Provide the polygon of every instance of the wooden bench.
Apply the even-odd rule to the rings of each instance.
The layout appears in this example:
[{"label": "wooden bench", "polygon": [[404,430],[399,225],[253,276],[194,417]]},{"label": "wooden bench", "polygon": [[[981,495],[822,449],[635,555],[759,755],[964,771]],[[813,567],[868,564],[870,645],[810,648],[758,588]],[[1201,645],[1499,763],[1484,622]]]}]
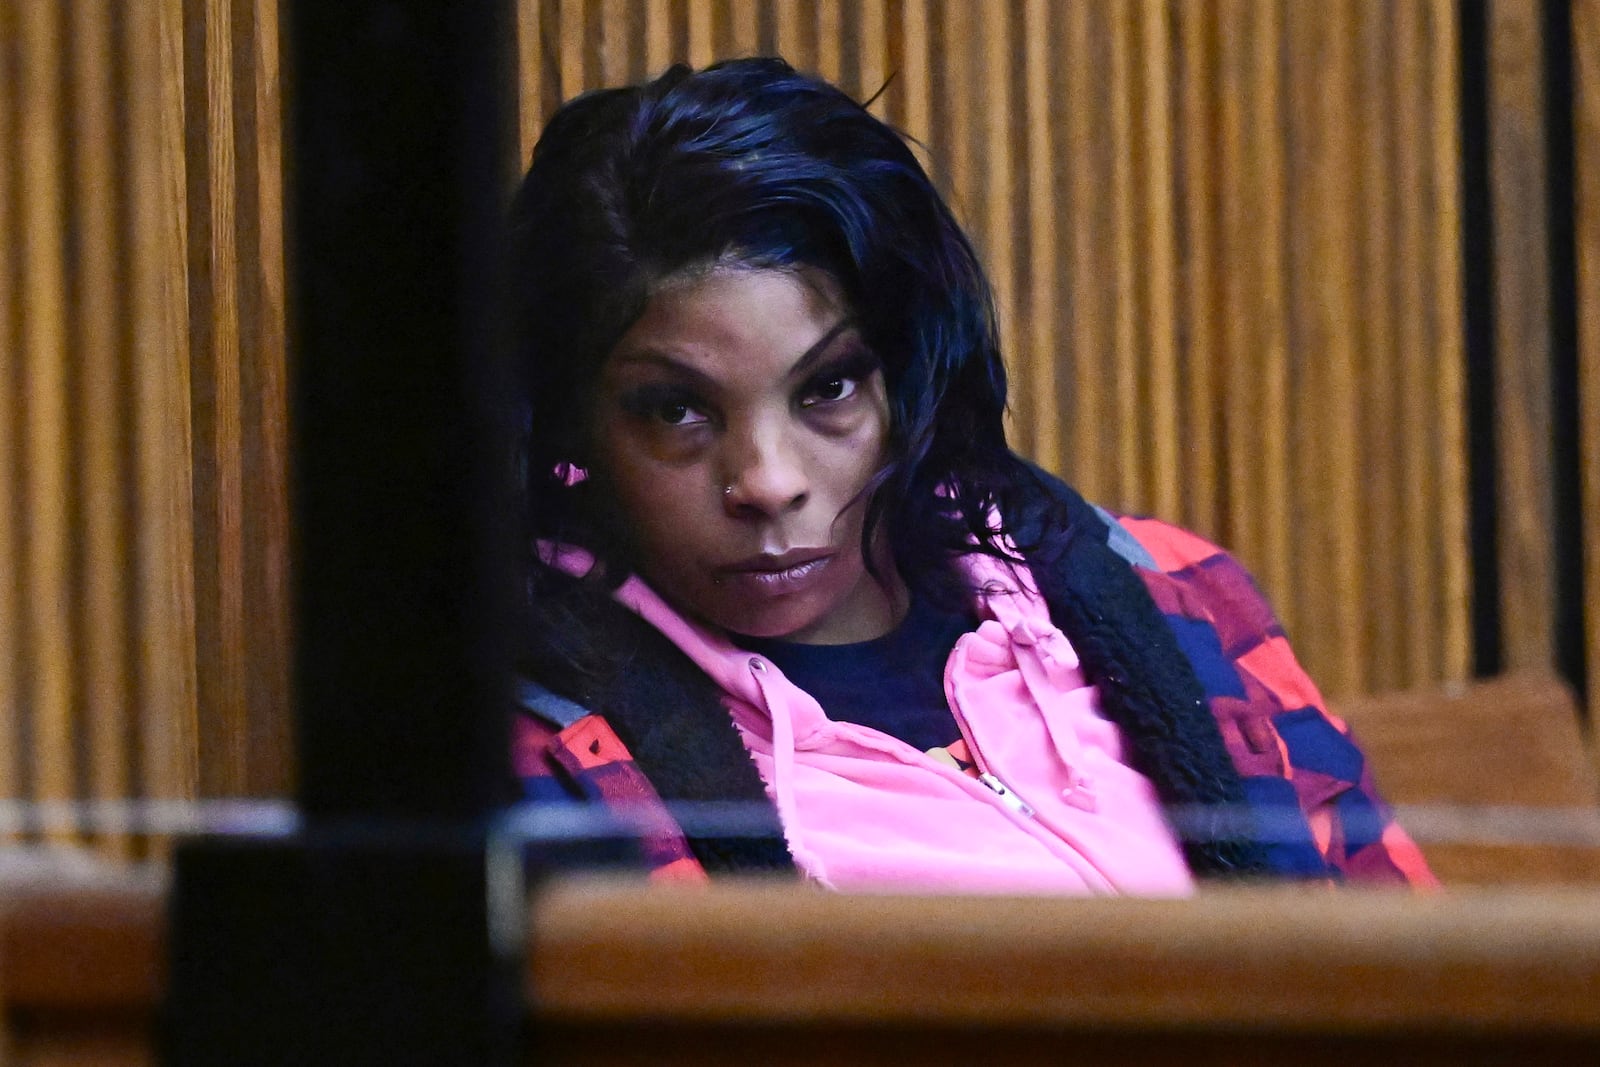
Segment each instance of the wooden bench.
[{"label": "wooden bench", "polygon": [[1600,883],[1600,774],[1570,689],[1556,676],[1523,672],[1486,681],[1344,700],[1333,710],[1348,722],[1368,756],[1382,794],[1399,809],[1402,824],[1417,838],[1436,873],[1447,884]]}]

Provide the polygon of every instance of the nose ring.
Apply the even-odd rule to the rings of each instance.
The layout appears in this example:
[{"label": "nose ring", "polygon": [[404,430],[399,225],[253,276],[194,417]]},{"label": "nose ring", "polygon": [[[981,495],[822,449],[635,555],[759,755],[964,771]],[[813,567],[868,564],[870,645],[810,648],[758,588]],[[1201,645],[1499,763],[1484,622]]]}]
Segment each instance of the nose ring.
[{"label": "nose ring", "polygon": [[728,484],[723,487],[723,496],[731,496],[734,491],[734,487],[732,484]]}]

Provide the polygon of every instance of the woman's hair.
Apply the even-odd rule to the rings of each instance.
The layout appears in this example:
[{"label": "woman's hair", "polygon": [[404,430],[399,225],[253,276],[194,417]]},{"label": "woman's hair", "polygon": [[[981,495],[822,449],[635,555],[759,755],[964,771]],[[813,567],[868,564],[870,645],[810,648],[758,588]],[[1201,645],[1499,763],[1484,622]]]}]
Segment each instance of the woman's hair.
[{"label": "woman's hair", "polygon": [[890,461],[871,486],[863,537],[864,559],[877,529],[887,527],[897,568],[913,589],[944,604],[964,600],[948,561],[973,546],[1002,555],[991,515],[1012,516],[1013,497],[1036,476],[1007,446],[1003,425],[1006,387],[990,287],[973,249],[902,136],[834,86],[769,58],[726,61],[696,72],[678,65],[647,85],[586,93],[560,108],[541,136],[512,210],[512,289],[517,345],[529,394],[530,429],[525,456],[528,520],[532,537],[575,543],[620,566],[605,568],[615,580],[626,571],[627,537],[597,479],[574,479],[572,468],[585,466],[592,394],[604,359],[640,315],[658,285],[673,276],[727,263],[759,268],[823,270],[840,285],[865,341],[882,361],[891,416]]}]

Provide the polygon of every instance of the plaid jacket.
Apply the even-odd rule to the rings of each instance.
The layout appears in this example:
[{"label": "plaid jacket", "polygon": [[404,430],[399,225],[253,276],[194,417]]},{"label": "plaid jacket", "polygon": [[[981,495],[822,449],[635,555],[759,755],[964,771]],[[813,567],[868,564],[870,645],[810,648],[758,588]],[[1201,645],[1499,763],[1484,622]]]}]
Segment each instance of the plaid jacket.
[{"label": "plaid jacket", "polygon": [[[1201,820],[1205,825],[1252,836],[1268,872],[1279,877],[1425,886],[1436,884],[1418,848],[1400,828],[1377,793],[1367,764],[1345,725],[1327,712],[1321,695],[1296,660],[1277,619],[1245,569],[1223,550],[1177,527],[1154,520],[1119,517],[1086,506],[1073,494],[1080,525],[1096,528],[1095,548],[1113,569],[1131,568],[1191,672],[1179,686],[1197,684],[1243,788],[1243,813],[1248,830],[1235,818]],[[705,868],[653,784],[607,720],[538,686],[531,686],[514,728],[514,765],[529,801],[595,802],[630,813],[630,824],[640,827],[644,859],[654,878],[706,878]],[[1095,682],[1110,700],[1109,689],[1138,688],[1113,668]],[[1192,831],[1186,812],[1172,812],[1180,831]],[[1171,650],[1165,634],[1151,644]]]}]

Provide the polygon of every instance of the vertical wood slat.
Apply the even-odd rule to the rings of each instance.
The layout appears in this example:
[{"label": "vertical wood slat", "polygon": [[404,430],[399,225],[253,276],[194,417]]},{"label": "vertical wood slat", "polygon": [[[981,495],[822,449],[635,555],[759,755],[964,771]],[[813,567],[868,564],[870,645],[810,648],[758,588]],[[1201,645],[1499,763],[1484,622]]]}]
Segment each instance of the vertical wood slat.
[{"label": "vertical wood slat", "polygon": [[[1022,238],[1012,225],[1015,196],[1010,119],[1016,107],[1023,106],[1011,93],[1010,6],[994,4],[970,27],[973,33],[967,39],[973,60],[967,69],[981,79],[977,109],[968,117],[970,150],[983,162],[981,180],[974,169],[972,180],[982,181],[981,214],[975,202],[971,219],[975,226],[994,290],[1001,352],[1008,360],[1013,374],[1023,378],[1017,295],[1018,272],[1015,251]],[[1015,417],[1032,408],[1024,398],[1010,404],[1010,413]]]},{"label": "vertical wood slat", "polygon": [[1051,6],[1043,0],[1028,0],[1023,13],[1024,56],[1024,98],[1027,108],[1027,217],[1029,224],[1029,257],[1024,274],[1026,279],[1025,326],[1029,358],[1024,365],[1032,428],[1029,451],[1050,466],[1058,465],[1061,445],[1060,413],[1055,402],[1058,392],[1057,326],[1060,319],[1057,254],[1059,237],[1057,225],[1051,79]]},{"label": "vertical wood slat", "polygon": [[1141,279],[1146,295],[1148,369],[1144,381],[1148,431],[1141,446],[1149,466],[1147,499],[1155,513],[1175,516],[1181,513],[1180,491],[1182,442],[1178,414],[1181,391],[1178,375],[1176,240],[1173,195],[1173,128],[1169,78],[1173,63],[1169,49],[1171,9],[1166,0],[1143,0],[1139,16],[1138,48],[1141,54],[1143,110],[1137,159],[1141,161],[1146,183],[1144,200],[1145,266]]},{"label": "vertical wood slat", "polygon": [[773,22],[775,50],[797,67],[808,68],[814,66],[814,56],[805,32],[806,15],[810,6],[798,0],[773,0]]},{"label": "vertical wood slat", "polygon": [[710,64],[715,58],[715,27],[712,0],[689,0],[687,26],[688,32],[687,62],[697,68]]},{"label": "vertical wood slat", "polygon": [[1492,185],[1495,259],[1495,411],[1500,480],[1498,544],[1505,667],[1512,668],[1547,665],[1553,651],[1553,546],[1550,540],[1553,507],[1549,452],[1551,440],[1548,235],[1544,212],[1547,169],[1543,130],[1543,51],[1540,35],[1540,4],[1535,0],[1488,0],[1490,181]]},{"label": "vertical wood slat", "polygon": [[133,744],[140,748],[139,774],[142,795],[160,799],[197,796],[199,781],[193,557],[194,538],[191,457],[186,213],[172,209],[185,201],[184,133],[187,105],[183,89],[183,0],[164,0],[159,4],[130,5],[126,13],[124,41],[128,84],[142,89],[127,95],[129,112],[127,209],[132,246],[138,250],[129,267],[134,412],[135,492],[134,580],[139,593],[132,613],[140,638],[135,667]]},{"label": "vertical wood slat", "polygon": [[1096,460],[1107,453],[1101,448],[1102,436],[1115,424],[1107,400],[1111,378],[1104,371],[1106,356],[1115,352],[1109,312],[1114,297],[1105,280],[1111,276],[1106,235],[1112,200],[1102,194],[1110,182],[1106,157],[1110,139],[1103,120],[1108,111],[1102,93],[1106,80],[1099,76],[1093,48],[1099,26],[1096,5],[1074,4],[1066,12],[1065,51],[1079,61],[1067,63],[1065,143],[1074,147],[1065,160],[1069,175],[1065,223],[1070,232],[1071,264],[1068,282],[1072,295],[1069,353],[1071,453],[1064,466],[1082,492],[1091,499],[1110,499],[1111,475]]},{"label": "vertical wood slat", "polygon": [[1134,23],[1135,0],[1115,0],[1109,6],[1111,47],[1108,73],[1111,95],[1111,174],[1114,218],[1111,236],[1114,252],[1114,346],[1111,352],[1110,377],[1114,398],[1112,413],[1115,437],[1113,494],[1120,499],[1140,499],[1139,479],[1140,441],[1139,363],[1144,354],[1141,332],[1142,312],[1138,274],[1140,268],[1136,229],[1139,198],[1130,188],[1144,177],[1134,166],[1136,94]]},{"label": "vertical wood slat", "polygon": [[[601,55],[601,77],[605,84],[616,84],[626,81],[635,65],[634,44],[632,29],[633,20],[629,18],[626,0],[605,0],[600,9]],[[541,125],[545,115],[540,116]]]},{"label": "vertical wood slat", "polygon": [[559,36],[559,83],[564,94],[569,94],[588,84],[586,65],[586,40],[583,30],[587,5],[581,0],[560,0],[559,11],[559,23],[564,31]]},{"label": "vertical wood slat", "polygon": [[859,24],[859,39],[857,69],[857,79],[862,97],[873,100],[871,109],[880,119],[887,116],[887,93],[882,93],[885,87],[890,66],[889,53],[889,5],[884,3],[862,4],[858,10]]},{"label": "vertical wood slat", "polygon": [[840,0],[815,0],[815,20],[816,48],[815,71],[827,80],[844,85],[850,92],[852,79],[846,79],[843,62],[842,38],[843,16]]},{"label": "vertical wood slat", "polygon": [[[1360,94],[1359,178],[1362,221],[1359,300],[1364,312],[1357,327],[1365,365],[1361,376],[1362,450],[1360,457],[1371,503],[1363,517],[1362,553],[1366,559],[1380,558],[1396,540],[1403,501],[1399,489],[1399,456],[1387,428],[1394,426],[1398,390],[1395,386],[1395,281],[1392,222],[1396,215],[1394,131],[1393,17],[1383,0],[1365,0],[1359,5],[1357,34],[1361,83],[1373,90]],[[1399,677],[1403,670],[1401,616],[1386,611],[1373,618],[1366,654],[1375,677]],[[1376,568],[1369,576],[1369,594],[1391,603],[1400,603],[1399,574],[1392,568]]]},{"label": "vertical wood slat", "polygon": [[[663,72],[672,62],[670,12],[667,0],[645,0],[644,28],[646,45],[645,54],[647,76],[654,77]],[[563,84],[562,91],[565,98],[574,95],[583,87],[579,84],[567,85]],[[563,37],[576,30],[568,30],[563,24]]]},{"label": "vertical wood slat", "polygon": [[66,432],[70,415],[66,363],[60,356],[67,350],[65,292],[67,273],[64,257],[65,197],[62,150],[62,54],[65,48],[61,8],[51,5],[24,5],[20,13],[22,76],[19,84],[22,140],[17,147],[21,183],[22,301],[24,308],[22,339],[25,477],[23,536],[27,702],[35,800],[46,802],[69,802],[75,795],[76,750],[72,718],[73,661],[72,579],[69,554],[68,502],[73,491]]},{"label": "vertical wood slat", "polygon": [[[27,756],[22,741],[25,718],[20,709],[23,696],[21,629],[16,606],[23,602],[21,570],[13,564],[19,559],[23,491],[20,482],[23,443],[20,414],[22,361],[13,357],[0,360],[0,797],[25,797]],[[14,166],[0,165],[0,272],[0,353],[21,352],[22,271],[19,242],[9,238],[17,232],[20,214],[20,183]],[[19,86],[21,61],[15,6],[0,2],[0,143],[15,145],[20,140]]]},{"label": "vertical wood slat", "polygon": [[[1222,325],[1220,338],[1222,383],[1234,403],[1225,408],[1222,447],[1227,460],[1221,467],[1225,511],[1231,519],[1241,513],[1251,522],[1234,519],[1217,531],[1246,562],[1260,568],[1265,552],[1258,528],[1272,506],[1272,496],[1251,478],[1257,468],[1251,457],[1267,455],[1273,440],[1267,423],[1252,424],[1249,412],[1272,410],[1259,399],[1259,390],[1279,363],[1279,351],[1263,346],[1255,333],[1266,323],[1282,320],[1277,308],[1268,304],[1270,278],[1259,260],[1275,251],[1280,235],[1274,230],[1263,234],[1256,228],[1261,222],[1252,200],[1260,193],[1263,170],[1269,182],[1276,179],[1260,149],[1260,138],[1254,138],[1252,103],[1268,109],[1277,107],[1276,93],[1258,98],[1251,45],[1253,22],[1245,0],[1231,0],[1221,9],[1219,21],[1220,96],[1217,164],[1221,174],[1234,176],[1216,191],[1222,202],[1219,259],[1229,267],[1221,271]],[[1254,511],[1249,501],[1260,501],[1261,511]],[[1245,355],[1255,352],[1256,367]]]},{"label": "vertical wood slat", "polygon": [[195,579],[198,647],[198,697],[205,723],[199,760],[202,792],[212,795],[227,793],[244,781],[249,727],[246,687],[242,541],[242,400],[240,386],[242,288],[236,251],[238,171],[231,6],[228,0],[193,0],[187,9],[185,82],[189,110],[206,121],[188,123],[187,165],[190,253],[193,452],[196,532]]},{"label": "vertical wood slat", "polygon": [[[1428,497],[1433,487],[1433,465],[1427,453],[1431,405],[1422,362],[1406,358],[1398,364],[1395,386],[1399,398],[1398,431],[1402,472],[1399,542],[1411,563],[1403,578],[1401,601],[1413,610],[1429,596],[1435,580],[1432,552],[1418,552],[1430,537]],[[1417,5],[1408,5],[1397,12],[1395,21],[1396,61],[1397,177],[1404,203],[1421,203],[1428,185],[1426,141],[1419,135],[1428,128],[1426,99],[1422,91],[1428,70],[1425,31]],[[1430,295],[1426,218],[1420,210],[1403,213],[1397,235],[1397,315],[1396,340],[1399,353],[1430,351],[1432,330],[1425,310]],[[1407,629],[1402,639],[1403,669],[1412,678],[1427,678],[1433,670],[1433,637],[1422,629]]]},{"label": "vertical wood slat", "polygon": [[[1306,634],[1307,628],[1294,625],[1301,618],[1301,589],[1295,580],[1297,561],[1293,554],[1294,524],[1303,520],[1294,509],[1292,491],[1290,423],[1299,413],[1290,413],[1291,309],[1289,292],[1288,237],[1291,216],[1286,192],[1290,187],[1286,124],[1287,75],[1279,59],[1285,16],[1277,4],[1255,4],[1256,29],[1251,40],[1247,96],[1252,106],[1249,128],[1251,160],[1251,211],[1240,239],[1256,244],[1249,254],[1256,262],[1253,282],[1259,289],[1250,349],[1231,353],[1235,362],[1257,361],[1259,369],[1259,407],[1233,413],[1259,425],[1260,470],[1259,496],[1237,497],[1230,503],[1236,521],[1243,513],[1258,516],[1260,561],[1249,559],[1295,635]],[[1249,458],[1248,452],[1231,457],[1233,462]],[[1326,567],[1326,561],[1316,560],[1313,566]]]},{"label": "vertical wood slat", "polygon": [[951,208],[959,222],[970,230],[980,216],[981,206],[973,200],[976,194],[973,160],[974,117],[975,105],[970,88],[983,83],[974,79],[972,44],[975,39],[972,12],[968,5],[944,3],[930,8],[930,25],[936,13],[939,36],[933,43],[943,50],[930,53],[930,66],[942,75],[929,87],[934,95],[930,109],[938,136],[928,147],[936,162],[935,173],[944,186]]},{"label": "vertical wood slat", "polygon": [[931,41],[931,17],[927,0],[904,0],[902,31],[903,70],[901,79],[903,87],[904,113],[901,119],[904,129],[915,139],[912,147],[918,158],[931,171],[931,162],[927,146],[932,138],[932,118],[930,104],[932,86]]},{"label": "vertical wood slat", "polygon": [[[1358,493],[1353,448],[1325,449],[1325,440],[1358,441],[1353,419],[1355,300],[1352,290],[1358,265],[1351,260],[1350,222],[1357,209],[1345,177],[1354,167],[1347,111],[1355,77],[1350,62],[1348,0],[1321,5],[1316,19],[1304,18],[1312,9],[1290,7],[1292,48],[1305,41],[1307,57],[1320,57],[1324,78],[1298,83],[1309,99],[1292,104],[1294,118],[1303,122],[1290,136],[1310,149],[1303,161],[1305,199],[1295,201],[1299,227],[1305,231],[1304,256],[1293,272],[1302,282],[1296,312],[1303,328],[1296,356],[1296,386],[1304,391],[1296,400],[1296,503],[1302,512],[1316,505],[1312,494],[1326,491],[1336,500],[1355,500]],[[1295,544],[1306,555],[1300,567],[1302,587],[1317,606],[1324,626],[1302,639],[1313,643],[1307,652],[1333,665],[1346,686],[1363,692],[1365,667],[1355,613],[1361,594],[1361,577],[1355,547],[1355,509],[1337,509],[1312,526],[1300,525]]]},{"label": "vertical wood slat", "polygon": [[251,419],[244,478],[249,505],[243,526],[246,542],[246,597],[250,627],[248,668],[249,757],[243,791],[250,795],[270,796],[289,792],[293,774],[292,727],[287,711],[291,679],[290,648],[291,530],[289,492],[288,392],[285,289],[282,102],[278,34],[280,0],[235,0],[243,38],[238,47],[253,49],[254,83],[243,88],[253,101],[252,145],[254,156],[253,248],[241,247],[241,261],[252,267],[252,322],[242,365]]},{"label": "vertical wood slat", "polygon": [[1216,98],[1218,78],[1215,7],[1178,3],[1173,11],[1179,27],[1178,57],[1182,67],[1176,127],[1182,161],[1177,194],[1180,200],[1178,224],[1183,232],[1183,268],[1179,278],[1182,303],[1179,313],[1186,327],[1183,392],[1183,434],[1192,458],[1183,481],[1185,500],[1181,511],[1197,531],[1212,538],[1220,537],[1219,514],[1217,414],[1213,399],[1220,354],[1218,339],[1222,286],[1214,266],[1217,237],[1216,193],[1213,186],[1218,131]]},{"label": "vertical wood slat", "polygon": [[1586,644],[1590,722],[1600,721],[1600,416],[1600,280],[1600,0],[1574,0],[1570,14],[1574,87],[1573,127],[1575,167],[1579,385],[1581,505],[1583,520]]},{"label": "vertical wood slat", "polygon": [[1430,92],[1434,236],[1430,260],[1434,268],[1434,290],[1429,306],[1436,321],[1433,343],[1439,432],[1438,520],[1441,526],[1437,544],[1440,600],[1435,602],[1433,617],[1440,621],[1440,650],[1426,672],[1415,672],[1402,682],[1415,687],[1442,678],[1467,678],[1472,670],[1471,623],[1472,618],[1466,411],[1465,346],[1463,317],[1462,212],[1458,177],[1461,145],[1458,117],[1461,94],[1456,5],[1450,0],[1430,0],[1432,61]]},{"label": "vertical wood slat", "polygon": [[[540,17],[541,0],[516,0],[515,12],[518,96],[518,130],[519,160],[526,165],[548,113],[544,105],[544,81],[543,42],[545,27]],[[608,77],[614,72],[607,70]]]},{"label": "vertical wood slat", "polygon": [[[76,352],[80,383],[74,393],[82,411],[73,461],[82,478],[75,518],[81,541],[81,678],[78,688],[82,705],[80,749],[87,748],[85,794],[94,800],[113,801],[129,796],[131,781],[123,719],[128,691],[125,562],[127,556],[121,476],[125,441],[125,360],[118,333],[125,316],[119,280],[124,263],[117,221],[117,118],[113,113],[116,100],[113,11],[107,0],[76,0],[70,9],[68,42],[73,70],[70,89],[72,161],[69,202],[78,217],[70,252],[79,266],[69,290],[75,313],[69,351]],[[127,839],[113,839],[117,850],[126,850]]]},{"label": "vertical wood slat", "polygon": [[736,56],[754,55],[759,49],[759,13],[756,3],[732,3],[729,12],[729,37],[732,44],[731,55]]}]

